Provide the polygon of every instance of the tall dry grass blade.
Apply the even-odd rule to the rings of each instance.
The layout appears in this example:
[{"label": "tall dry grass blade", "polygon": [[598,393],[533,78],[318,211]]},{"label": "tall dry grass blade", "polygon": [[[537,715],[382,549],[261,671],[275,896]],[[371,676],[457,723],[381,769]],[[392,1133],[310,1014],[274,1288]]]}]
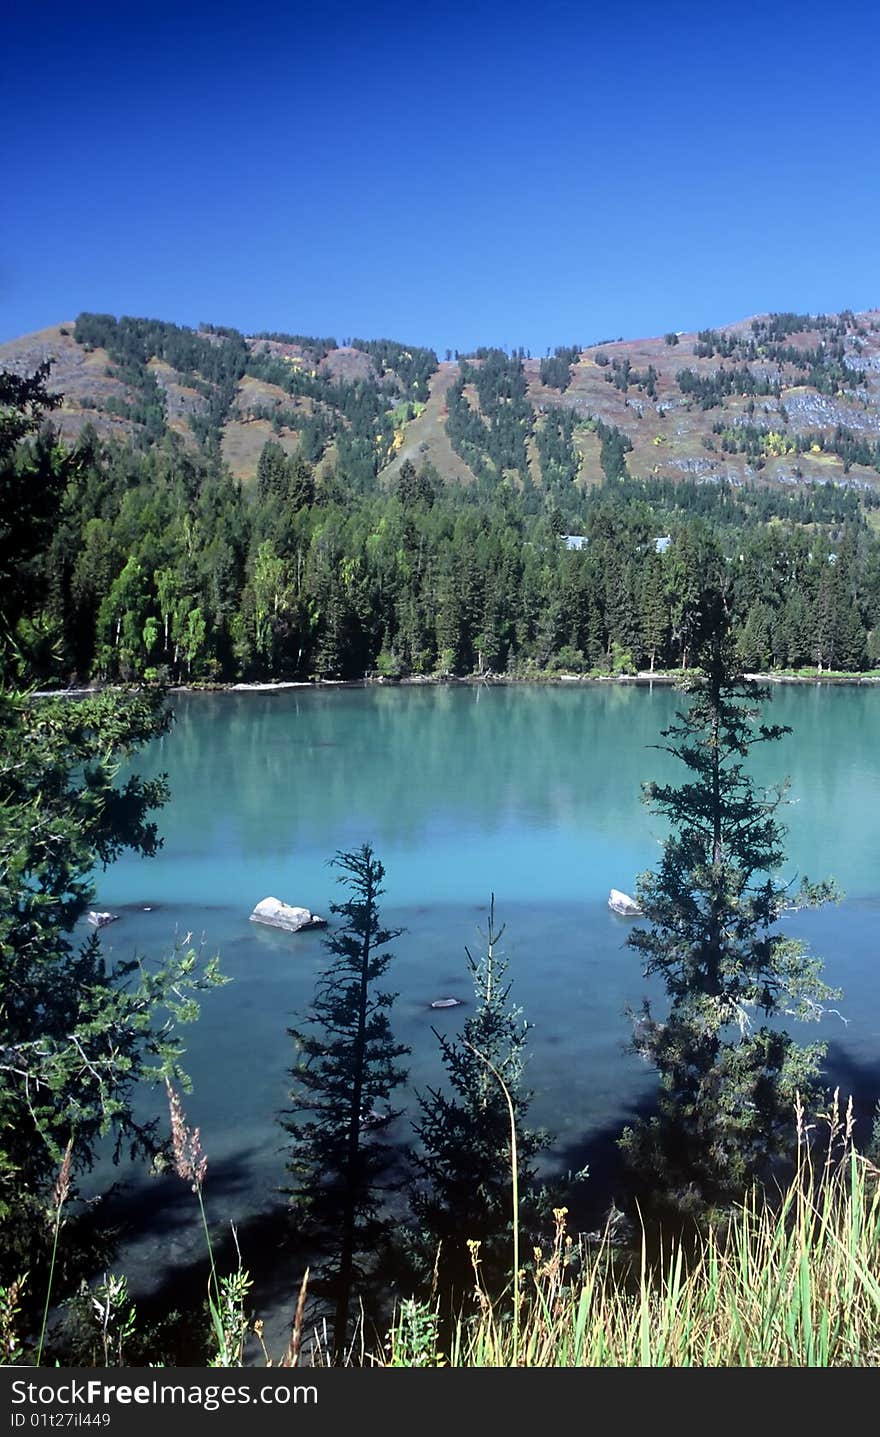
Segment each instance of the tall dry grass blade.
[{"label": "tall dry grass blade", "polygon": [[304,1312],[310,1271],[307,1266],[302,1280],[299,1292],[290,1339],[285,1353],[279,1365],[290,1368],[297,1367],[301,1348]]}]

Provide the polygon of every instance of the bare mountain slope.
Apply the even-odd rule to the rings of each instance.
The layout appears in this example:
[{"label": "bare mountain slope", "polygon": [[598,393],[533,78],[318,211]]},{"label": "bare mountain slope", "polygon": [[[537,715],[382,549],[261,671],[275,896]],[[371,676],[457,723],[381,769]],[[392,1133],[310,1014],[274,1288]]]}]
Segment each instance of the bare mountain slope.
[{"label": "bare mountain slope", "polygon": [[249,337],[216,326],[193,330],[160,322],[91,315],[0,345],[0,366],[25,373],[51,358],[53,386],[65,397],[55,419],[67,441],[91,423],[103,438],[149,445],[171,431],[187,446],[214,449],[244,482],[253,478],[264,443],[272,439],[311,462],[332,458],[355,484],[392,483],[404,462],[430,463],[444,482],[502,481],[560,491],[611,478],[622,462],[634,477],[790,484],[814,480],[872,486],[880,482],[880,310],[831,316],[763,315],[708,332],[610,342],[539,358],[488,351],[441,364],[430,351],[385,341],[337,341],[281,334]]}]

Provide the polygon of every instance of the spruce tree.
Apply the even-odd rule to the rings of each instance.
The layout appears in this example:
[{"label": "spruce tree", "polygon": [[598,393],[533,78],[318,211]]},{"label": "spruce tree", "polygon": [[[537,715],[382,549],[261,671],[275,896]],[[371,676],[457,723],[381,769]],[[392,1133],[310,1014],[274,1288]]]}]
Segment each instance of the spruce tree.
[{"label": "spruce tree", "polygon": [[351,1297],[356,1282],[367,1276],[366,1257],[377,1253],[387,1239],[391,1225],[383,1209],[383,1198],[394,1185],[390,1174],[398,1153],[385,1136],[388,1124],[400,1114],[389,1106],[390,1093],[407,1078],[397,1061],[411,1049],[394,1041],[388,1016],[395,996],[376,987],[392,959],[384,948],[403,931],[382,926],[379,907],[384,869],[367,844],[355,851],[337,853],[331,862],[352,894],[345,902],[329,906],[343,922],[325,943],[331,958],[317,983],[305,1027],[289,1029],[301,1056],[291,1075],[295,1085],[291,1093],[292,1106],[282,1124],[293,1138],[288,1169],[294,1181],[288,1191],[309,1234],[326,1257],[322,1286],[335,1302],[334,1357],[339,1362],[344,1351]]},{"label": "spruce tree", "polygon": [[270,440],[264,444],[259,457],[256,474],[256,484],[258,500],[262,501],[272,494],[286,499],[288,487],[288,463],[286,454],[280,444]]},{"label": "spruce tree", "polygon": [[764,671],[770,666],[772,650],[771,630],[772,612],[763,602],[755,601],[748,610],[737,639],[737,656],[743,667],[750,671]]},{"label": "spruce tree", "polygon": [[785,647],[785,659],[788,666],[794,668],[802,667],[811,661],[811,628],[809,607],[800,588],[794,588],[787,598],[780,625]]},{"label": "spruce tree", "polygon": [[640,599],[641,639],[641,651],[649,660],[649,671],[653,673],[658,655],[663,656],[669,637],[669,607],[666,595],[662,557],[652,548],[646,558],[642,580]]},{"label": "spruce tree", "polygon": [[832,897],[831,885],[804,883],[796,899],[775,875],[784,859],[784,829],[776,816],[786,789],[759,790],[743,764],[756,744],[778,740],[788,729],[759,722],[759,705],[770,697],[769,690],[744,678],[739,671],[723,598],[717,593],[700,601],[706,621],[696,676],[682,685],[692,702],[663,733],[663,748],[685,764],[690,778],[680,786],[646,784],[645,799],[672,825],[658,869],[640,877],[638,898],[650,926],[634,928],[628,942],[643,958],[645,974],[659,974],[667,990],[668,1012],[661,1021],[646,1002],[634,1025],[633,1047],[657,1070],[660,1078],[659,1113],[625,1131],[621,1146],[653,1188],[681,1208],[724,1202],[767,1173],[793,1140],[795,1092],[809,1104],[817,1095],[824,1045],[799,1046],[783,1024],[786,1018],[818,1019],[831,992],[820,979],[820,964],[802,944],[776,929],[786,908]]},{"label": "spruce tree", "polygon": [[411,1190],[411,1207],[420,1224],[419,1244],[427,1271],[434,1267],[442,1290],[455,1305],[474,1284],[468,1241],[479,1242],[479,1259],[484,1280],[492,1287],[511,1274],[512,1188],[511,1107],[513,1114],[520,1221],[527,1229],[536,1219],[536,1178],[533,1160],[547,1141],[546,1134],[525,1127],[531,1094],[522,1087],[524,1053],[529,1026],[511,1001],[507,959],[498,948],[504,929],[495,930],[494,895],[488,913],[486,950],[477,960],[465,948],[477,1005],[458,1036],[449,1037],[435,1030],[448,1082],[448,1091],[430,1087],[419,1098],[419,1115],[413,1126],[421,1143],[411,1157],[418,1177]]}]

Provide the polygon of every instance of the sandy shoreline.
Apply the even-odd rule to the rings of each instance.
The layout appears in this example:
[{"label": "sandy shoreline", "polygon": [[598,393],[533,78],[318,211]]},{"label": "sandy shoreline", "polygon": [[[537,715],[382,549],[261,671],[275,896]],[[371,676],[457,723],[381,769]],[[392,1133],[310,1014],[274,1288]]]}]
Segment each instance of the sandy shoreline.
[{"label": "sandy shoreline", "polygon": [[[507,675],[415,676],[393,679],[375,677],[347,680],[320,680],[213,683],[168,686],[168,693],[269,693],[307,689],[384,687],[465,686],[528,686],[579,685],[674,686],[680,679],[679,673],[645,671],[632,675],[582,675],[563,673],[553,675],[521,677]],[[744,677],[764,684],[828,686],[880,686],[880,675],[867,674],[810,676],[781,673],[749,673]],[[90,686],[35,690],[30,696],[35,698],[64,697],[85,697],[105,692],[126,692],[139,689],[142,685],[95,684]]]}]

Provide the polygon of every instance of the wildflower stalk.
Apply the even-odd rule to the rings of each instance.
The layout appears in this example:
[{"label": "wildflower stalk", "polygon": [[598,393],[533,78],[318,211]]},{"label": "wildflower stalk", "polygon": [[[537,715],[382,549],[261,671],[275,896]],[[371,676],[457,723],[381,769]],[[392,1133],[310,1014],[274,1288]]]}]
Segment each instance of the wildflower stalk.
[{"label": "wildflower stalk", "polygon": [[197,1197],[210,1265],[210,1278],[208,1286],[208,1302],[222,1364],[229,1365],[229,1355],[222,1315],[222,1296],[203,1199],[203,1185],[207,1170],[207,1155],[202,1153],[199,1127],[191,1128],[186,1123],[179,1095],[166,1077],[166,1088],[168,1096],[175,1172],[183,1180],[189,1182],[193,1192]]},{"label": "wildflower stalk", "polygon": [[520,1293],[519,1234],[519,1193],[516,1118],[513,1102],[509,1090],[497,1069],[485,1055],[481,1053],[464,1038],[462,1043],[471,1050],[477,1058],[484,1062],[499,1083],[508,1107],[510,1130],[512,1205],[514,1309],[513,1314],[512,1365],[518,1366],[519,1338]]},{"label": "wildflower stalk", "polygon": [[74,1139],[72,1134],[68,1142],[53,1192],[54,1202],[54,1223],[53,1242],[40,1335],[37,1352],[36,1365],[40,1367],[44,1346],[57,1256],[62,1210],[69,1193],[71,1164]]}]

